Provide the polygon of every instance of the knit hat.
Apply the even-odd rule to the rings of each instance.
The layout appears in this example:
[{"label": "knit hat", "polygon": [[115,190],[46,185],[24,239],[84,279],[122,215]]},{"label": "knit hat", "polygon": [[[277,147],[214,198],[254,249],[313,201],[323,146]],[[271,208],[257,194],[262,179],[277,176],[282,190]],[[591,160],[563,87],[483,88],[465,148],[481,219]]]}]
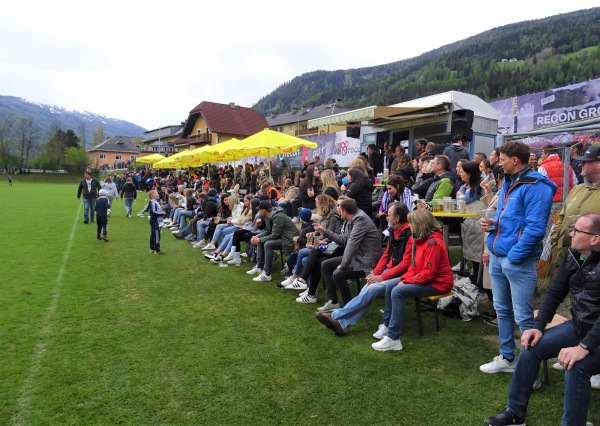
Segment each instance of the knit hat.
[{"label": "knit hat", "polygon": [[302,208],[299,213],[299,216],[302,221],[306,222],[310,222],[312,216],[312,212],[311,210],[306,208]]}]

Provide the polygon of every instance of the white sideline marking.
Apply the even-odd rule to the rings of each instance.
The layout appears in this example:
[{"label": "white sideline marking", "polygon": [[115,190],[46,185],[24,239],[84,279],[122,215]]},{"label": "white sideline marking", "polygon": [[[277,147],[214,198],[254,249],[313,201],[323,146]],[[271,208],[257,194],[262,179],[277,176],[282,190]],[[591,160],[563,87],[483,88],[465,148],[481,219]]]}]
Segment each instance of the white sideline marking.
[{"label": "white sideline marking", "polygon": [[34,384],[36,378],[40,369],[42,360],[46,351],[47,341],[51,331],[50,321],[55,311],[60,294],[60,290],[62,286],[64,273],[70,254],[77,225],[81,212],[82,203],[79,203],[79,207],[76,214],[63,258],[51,296],[50,302],[46,310],[42,324],[42,328],[33,352],[31,358],[31,364],[25,381],[19,393],[19,397],[17,401],[17,409],[15,414],[10,421],[10,425],[24,425],[24,415],[28,409],[30,404],[30,397]]}]

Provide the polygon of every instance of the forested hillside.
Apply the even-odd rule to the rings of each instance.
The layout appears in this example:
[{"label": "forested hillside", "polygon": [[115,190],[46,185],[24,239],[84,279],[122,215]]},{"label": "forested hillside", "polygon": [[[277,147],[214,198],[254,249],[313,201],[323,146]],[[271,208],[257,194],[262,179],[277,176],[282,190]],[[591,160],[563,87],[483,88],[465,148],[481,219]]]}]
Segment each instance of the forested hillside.
[{"label": "forested hillside", "polygon": [[[600,8],[594,8],[532,21],[527,21],[496,28],[456,43],[447,45],[414,58],[379,66],[348,70],[326,71],[316,71],[304,74],[284,84],[252,106],[264,114],[271,111],[286,112],[294,105],[312,106],[328,103],[337,98],[343,99],[346,107],[355,108],[371,105],[388,105],[451,90],[456,90],[474,94],[489,102],[517,95],[535,92],[600,77]],[[518,59],[512,62],[501,60]]]}]

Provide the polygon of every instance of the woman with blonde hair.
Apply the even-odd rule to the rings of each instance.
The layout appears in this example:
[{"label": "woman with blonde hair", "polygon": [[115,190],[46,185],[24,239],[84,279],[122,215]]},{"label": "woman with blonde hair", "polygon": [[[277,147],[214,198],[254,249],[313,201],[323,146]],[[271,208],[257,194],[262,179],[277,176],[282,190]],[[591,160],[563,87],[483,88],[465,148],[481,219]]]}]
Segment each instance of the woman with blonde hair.
[{"label": "woman with blonde hair", "polygon": [[333,171],[329,169],[324,169],[320,174],[321,179],[322,183],[323,193],[328,195],[335,200],[337,200],[340,194],[340,189],[336,179]]},{"label": "woman with blonde hair", "polygon": [[402,350],[401,340],[403,316],[406,301],[411,299],[448,293],[453,287],[453,275],[446,247],[444,243],[440,225],[431,212],[426,209],[416,209],[408,214],[408,221],[413,237],[411,263],[406,273],[402,275],[400,281],[397,286],[386,288],[383,322],[372,336],[380,341],[371,345],[377,351]]}]

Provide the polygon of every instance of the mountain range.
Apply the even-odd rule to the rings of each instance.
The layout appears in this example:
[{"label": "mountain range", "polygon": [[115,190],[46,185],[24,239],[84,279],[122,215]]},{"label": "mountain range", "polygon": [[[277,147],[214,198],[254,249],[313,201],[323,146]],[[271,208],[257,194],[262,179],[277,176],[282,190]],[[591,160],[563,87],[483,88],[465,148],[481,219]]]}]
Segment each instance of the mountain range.
[{"label": "mountain range", "polygon": [[36,125],[37,135],[47,135],[50,130],[58,126],[63,129],[71,129],[83,140],[88,147],[92,145],[94,130],[101,125],[103,129],[105,137],[116,136],[143,137],[146,129],[133,123],[86,111],[80,111],[68,110],[59,106],[42,104],[34,102],[17,97],[0,95],[0,117],[25,115],[32,116]]},{"label": "mountain range", "polygon": [[303,74],[281,85],[277,89],[260,99],[253,107],[264,114],[289,112],[292,107],[310,107],[330,103],[335,99],[343,99],[345,106],[353,109],[373,105],[390,105],[451,90],[457,90],[476,95],[488,102],[543,90],[600,77],[600,7],[553,16],[542,19],[522,22],[495,28],[466,39],[433,50],[416,57],[387,64],[356,69],[328,71],[319,70]]}]

